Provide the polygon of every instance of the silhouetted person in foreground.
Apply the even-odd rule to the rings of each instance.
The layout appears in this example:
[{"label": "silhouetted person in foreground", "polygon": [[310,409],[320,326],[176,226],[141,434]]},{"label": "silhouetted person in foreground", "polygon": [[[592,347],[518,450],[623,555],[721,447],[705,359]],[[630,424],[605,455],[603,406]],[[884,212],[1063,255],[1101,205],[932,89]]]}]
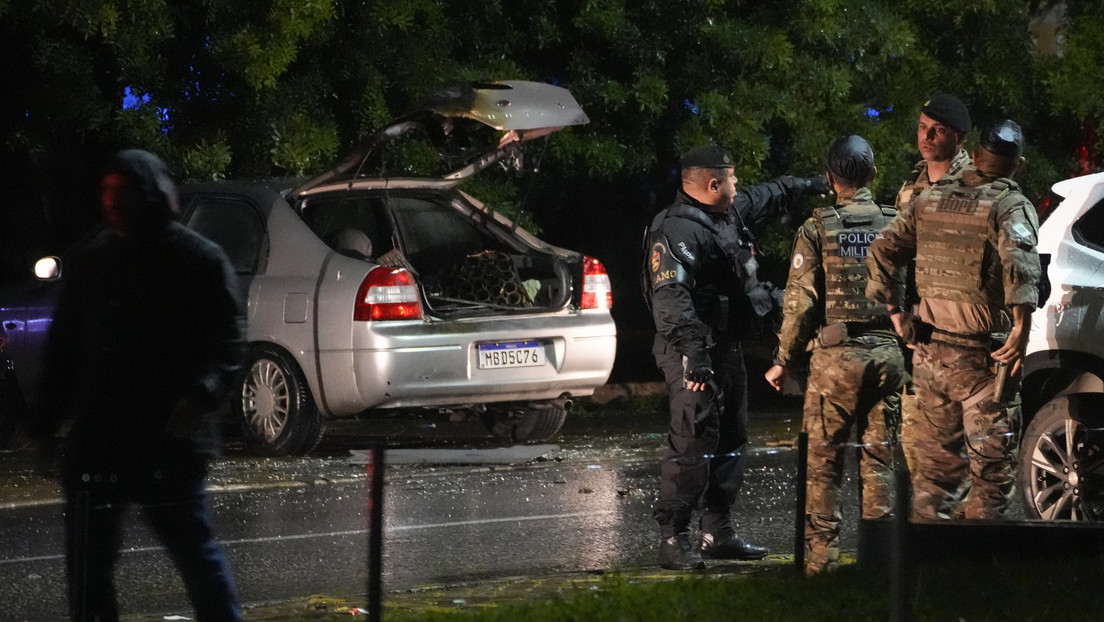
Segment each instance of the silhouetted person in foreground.
[{"label": "silhouetted person in foreground", "polygon": [[33,431],[43,453],[50,453],[57,432],[67,428],[60,474],[66,497],[66,549],[71,619],[82,621],[119,619],[112,575],[121,542],[124,510],[136,505],[181,572],[198,621],[241,620],[240,607],[230,569],[213,533],[205,487],[208,461],[219,449],[217,412],[240,366],[244,322],[234,272],[221,248],[175,221],[179,210],[176,188],[163,161],[146,151],[129,150],[117,153],[101,181],[101,210],[108,229],[67,261],[46,350],[43,393]]}]

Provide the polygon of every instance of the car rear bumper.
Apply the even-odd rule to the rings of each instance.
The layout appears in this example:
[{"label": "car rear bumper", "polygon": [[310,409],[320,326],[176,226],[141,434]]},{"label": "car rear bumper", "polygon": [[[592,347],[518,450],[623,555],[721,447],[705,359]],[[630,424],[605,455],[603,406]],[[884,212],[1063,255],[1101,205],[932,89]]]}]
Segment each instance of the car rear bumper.
[{"label": "car rear bumper", "polygon": [[[423,323],[419,326],[404,322],[367,325],[355,341],[365,346],[350,351],[320,352],[326,407],[333,415],[352,414],[370,408],[459,405],[505,401],[552,399],[562,395],[587,396],[610,378],[616,350],[616,328],[608,312],[580,312],[480,322]],[[479,361],[479,345],[496,342],[535,342],[544,356],[540,366],[481,368]],[[327,374],[326,369],[352,368],[352,386],[338,386],[329,380],[338,378],[341,374]]]}]

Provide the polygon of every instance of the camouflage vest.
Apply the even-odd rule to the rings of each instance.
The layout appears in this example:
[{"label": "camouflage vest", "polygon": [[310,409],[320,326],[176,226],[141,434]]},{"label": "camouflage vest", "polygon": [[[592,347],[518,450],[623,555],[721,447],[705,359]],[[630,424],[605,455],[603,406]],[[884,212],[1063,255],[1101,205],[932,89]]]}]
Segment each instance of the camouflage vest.
[{"label": "camouflage vest", "polygon": [[957,183],[936,183],[915,207],[917,227],[916,285],[920,297],[983,305],[1002,305],[1004,300],[992,298],[995,293],[984,288],[984,263],[988,241],[990,215],[994,204],[1012,189],[1018,188],[1012,180],[1002,178],[976,187],[967,187]]},{"label": "camouflage vest", "polygon": [[821,253],[825,276],[825,324],[839,322],[869,322],[886,316],[885,305],[870,299],[864,294],[869,274],[865,262],[870,244],[880,230],[888,224],[896,212],[891,208],[883,208],[873,203],[857,202],[844,206],[821,210],[824,233]]},{"label": "camouflage vest", "polygon": [[[902,185],[897,194],[894,208],[900,210],[906,207],[926,189],[931,187],[932,183],[928,181],[927,162],[921,159],[915,166],[907,179]],[[935,183],[959,179],[966,167],[971,165],[971,159],[965,150],[960,149],[953,159],[947,172]]]}]

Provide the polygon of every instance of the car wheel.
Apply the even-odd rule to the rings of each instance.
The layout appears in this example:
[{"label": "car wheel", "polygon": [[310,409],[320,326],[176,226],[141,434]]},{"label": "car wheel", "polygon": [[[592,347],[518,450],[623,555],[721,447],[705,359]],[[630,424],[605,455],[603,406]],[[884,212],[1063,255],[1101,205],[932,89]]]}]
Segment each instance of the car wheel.
[{"label": "car wheel", "polygon": [[483,423],[491,434],[497,438],[513,442],[538,442],[550,439],[560,430],[566,418],[567,410],[563,405],[557,402],[535,402],[520,407],[512,408],[490,408],[482,414]]},{"label": "car wheel", "polygon": [[1026,517],[1033,518],[1090,521],[1104,520],[1104,395],[1084,393],[1058,397],[1045,404],[1035,415],[1025,433],[1020,449],[1019,477]]},{"label": "car wheel", "polygon": [[324,430],[322,418],[316,407],[300,368],[289,355],[273,347],[260,347],[255,350],[248,368],[242,378],[238,398],[235,402],[236,415],[241,423],[246,442],[256,454],[268,456],[297,455],[307,453],[316,447]]}]

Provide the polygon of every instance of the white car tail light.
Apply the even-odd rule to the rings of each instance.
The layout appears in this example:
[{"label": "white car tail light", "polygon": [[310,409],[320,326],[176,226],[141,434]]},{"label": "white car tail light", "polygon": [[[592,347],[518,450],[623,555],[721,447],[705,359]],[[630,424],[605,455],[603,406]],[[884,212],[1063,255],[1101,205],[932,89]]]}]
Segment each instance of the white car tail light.
[{"label": "white car tail light", "polygon": [[584,255],[583,260],[583,270],[584,278],[581,309],[610,309],[612,305],[612,291],[609,276],[603,264],[597,259]]},{"label": "white car tail light", "polygon": [[377,267],[369,272],[359,288],[354,309],[354,321],[377,321],[419,319],[423,319],[423,312],[417,285],[408,270],[383,267]]}]

